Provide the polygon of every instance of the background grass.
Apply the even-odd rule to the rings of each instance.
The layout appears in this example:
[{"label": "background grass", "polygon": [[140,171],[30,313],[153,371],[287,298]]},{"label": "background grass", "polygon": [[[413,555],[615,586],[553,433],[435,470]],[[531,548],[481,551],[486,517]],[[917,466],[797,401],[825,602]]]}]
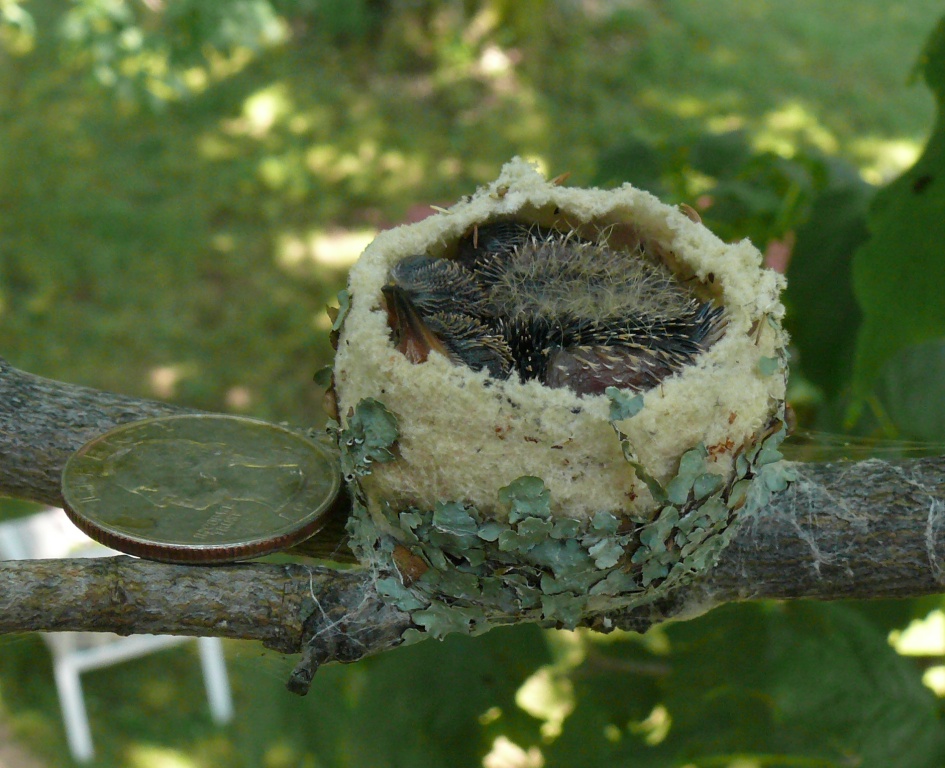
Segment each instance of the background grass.
[{"label": "background grass", "polygon": [[[34,34],[7,24],[0,50],[0,354],[26,370],[67,381],[218,410],[314,426],[324,419],[311,374],[329,361],[325,307],[343,284],[347,265],[374,231],[417,216],[490,180],[513,153],[533,158],[552,175],[571,170],[572,184],[640,182],[673,200],[702,203],[725,237],[752,236],[761,247],[811,223],[820,193],[838,179],[861,188],[886,180],[913,161],[932,125],[933,98],[908,76],[942,8],[935,0],[901,2],[782,0],[571,2],[334,2],[243,5],[258,12],[236,39],[216,40],[222,25],[155,14],[118,3],[34,1],[25,6],[36,22]],[[515,691],[540,665],[591,653],[603,639],[580,635],[567,640],[526,627],[475,639],[455,638],[320,672],[307,700],[295,699],[281,688],[292,664],[249,644],[228,643],[238,715],[236,724],[220,731],[209,722],[194,653],[182,648],[87,676],[87,697],[101,766],[249,766],[442,765],[480,759],[499,734],[527,745],[548,713],[516,705]],[[0,643],[0,703],[23,741],[54,764],[68,764],[49,660],[38,637],[22,637]],[[832,400],[837,371],[810,363],[796,381],[817,393],[804,415],[812,424]],[[631,681],[642,698],[624,702],[623,721],[646,723],[659,702],[647,677]],[[620,639],[621,659],[658,659],[658,637]],[[928,605],[890,606],[880,626],[900,626]],[[574,718],[579,733],[599,735],[610,721]],[[601,690],[571,687],[580,700],[600,704]],[[745,631],[745,614],[732,613],[731,631]],[[5,502],[0,515],[23,514],[25,506]],[[755,623],[772,620],[760,608]]]}]

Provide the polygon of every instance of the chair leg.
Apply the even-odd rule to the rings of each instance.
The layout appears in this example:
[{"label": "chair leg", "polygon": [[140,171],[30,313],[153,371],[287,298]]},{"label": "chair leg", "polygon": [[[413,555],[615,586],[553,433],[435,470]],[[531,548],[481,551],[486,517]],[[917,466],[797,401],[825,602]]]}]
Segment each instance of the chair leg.
[{"label": "chair leg", "polygon": [[84,701],[80,678],[78,670],[66,661],[55,659],[54,664],[54,674],[59,695],[69,748],[76,761],[86,762],[92,759],[94,752],[87,713]]},{"label": "chair leg", "polygon": [[219,724],[227,723],[233,718],[234,710],[228,676],[224,659],[222,641],[218,638],[203,637],[198,639],[199,651],[209,705],[214,721]]}]

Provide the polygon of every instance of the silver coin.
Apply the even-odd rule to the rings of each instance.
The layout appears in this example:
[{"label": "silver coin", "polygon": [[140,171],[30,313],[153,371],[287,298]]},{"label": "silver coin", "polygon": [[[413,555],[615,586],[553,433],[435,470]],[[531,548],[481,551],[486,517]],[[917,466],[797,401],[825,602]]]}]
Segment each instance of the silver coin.
[{"label": "silver coin", "polygon": [[311,536],[321,527],[323,517],[340,490],[338,456],[328,444],[320,444],[286,428],[244,417],[209,414],[191,414],[150,419],[121,426],[90,441],[70,458],[63,471],[62,486],[66,512],[78,527],[98,542],[125,553],[163,562],[201,564],[233,562],[282,550]]}]

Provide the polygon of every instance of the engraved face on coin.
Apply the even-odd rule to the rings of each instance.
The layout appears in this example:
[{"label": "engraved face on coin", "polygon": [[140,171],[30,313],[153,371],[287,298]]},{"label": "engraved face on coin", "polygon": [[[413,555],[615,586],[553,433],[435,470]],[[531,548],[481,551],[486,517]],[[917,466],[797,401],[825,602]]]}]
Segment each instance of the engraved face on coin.
[{"label": "engraved face on coin", "polygon": [[338,459],[330,448],[283,427],[243,417],[211,414],[193,414],[150,419],[121,426],[87,443],[68,460],[63,472],[62,485],[66,511],[72,521],[93,539],[122,552],[164,562],[199,564],[231,562],[282,550],[315,534],[340,487]]}]

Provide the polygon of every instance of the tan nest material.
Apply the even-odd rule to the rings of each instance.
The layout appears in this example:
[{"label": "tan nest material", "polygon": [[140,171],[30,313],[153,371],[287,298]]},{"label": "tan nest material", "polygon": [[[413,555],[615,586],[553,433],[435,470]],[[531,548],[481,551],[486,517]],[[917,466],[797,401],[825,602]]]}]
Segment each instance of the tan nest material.
[{"label": "tan nest material", "polygon": [[781,356],[787,340],[779,322],[785,312],[779,299],[784,277],[762,267],[762,255],[747,240],[728,245],[683,212],[628,184],[614,190],[568,188],[547,182],[529,163],[517,158],[505,166],[497,181],[449,209],[416,223],[381,233],[352,268],[349,281],[352,303],[341,334],[334,372],[340,414],[367,397],[380,400],[398,417],[398,460],[376,467],[364,484],[370,499],[390,501],[395,507],[428,506],[439,500],[464,500],[484,512],[495,508],[497,491],[520,476],[539,476],[551,493],[553,514],[580,518],[601,510],[645,518],[655,503],[642,480],[628,467],[610,421],[611,402],[605,395],[581,396],[566,388],[552,388],[513,377],[502,382],[434,353],[417,365],[395,348],[382,292],[394,265],[413,254],[454,257],[458,241],[491,222],[511,220],[576,232],[592,241],[603,237],[613,249],[644,250],[663,259],[676,278],[724,309],[726,322],[722,336],[689,366],[643,394],[644,409],[619,425],[645,471],[664,484],[676,473],[681,454],[701,442],[708,448],[710,469],[728,479],[733,471],[735,453],[768,425],[785,395],[785,370],[770,374],[763,361]]}]

